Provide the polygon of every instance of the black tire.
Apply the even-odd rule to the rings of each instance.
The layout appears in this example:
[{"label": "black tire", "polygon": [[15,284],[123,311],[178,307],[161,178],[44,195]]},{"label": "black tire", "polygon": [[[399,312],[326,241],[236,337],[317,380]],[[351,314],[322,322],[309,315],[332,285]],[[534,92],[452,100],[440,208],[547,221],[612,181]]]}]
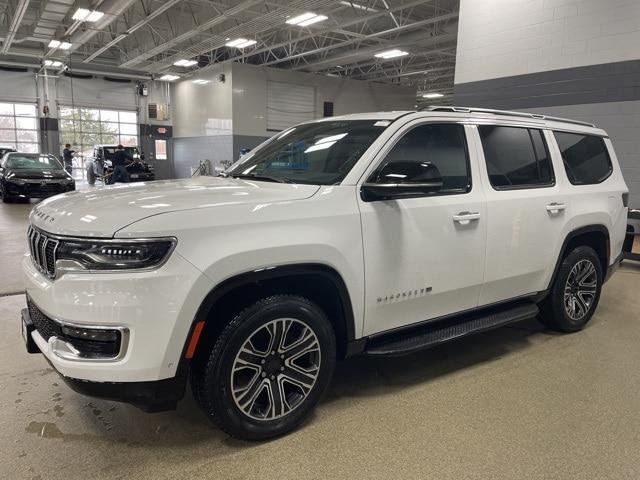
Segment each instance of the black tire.
[{"label": "black tire", "polygon": [[[331,381],[336,361],[336,341],[333,327],[322,309],[306,298],[293,295],[275,295],[258,301],[237,314],[216,339],[207,359],[192,369],[191,385],[195,398],[211,421],[231,436],[246,440],[261,440],[278,436],[295,429],[310,413],[322,397]],[[315,375],[315,379],[306,393],[302,387],[290,383],[287,379],[298,376],[302,365],[291,363],[302,361],[313,365],[304,376],[305,380]],[[247,347],[250,338],[253,352],[258,352],[260,342],[264,341],[267,346],[259,355],[250,354],[251,365],[242,366],[241,349]],[[277,331],[284,332],[283,339],[274,356],[269,344],[278,336]],[[272,401],[276,385],[279,398],[284,397],[289,402]],[[246,387],[238,385],[238,379],[244,376],[249,379]],[[296,359],[295,349],[304,351],[308,344],[309,351]],[[254,400],[248,400],[248,411],[241,406],[243,399],[250,397]],[[268,402],[269,407],[261,406]],[[297,331],[301,337],[296,339]]]},{"label": "black tire", "polygon": [[[539,320],[544,324],[552,329],[567,333],[579,331],[584,328],[594,314],[599,301],[603,280],[602,266],[599,257],[591,247],[585,246],[580,246],[571,251],[562,261],[550,292],[546,299],[540,304],[541,310]],[[583,282],[578,282],[581,272],[585,275]],[[587,275],[587,270],[580,270],[586,267],[591,273]]]}]

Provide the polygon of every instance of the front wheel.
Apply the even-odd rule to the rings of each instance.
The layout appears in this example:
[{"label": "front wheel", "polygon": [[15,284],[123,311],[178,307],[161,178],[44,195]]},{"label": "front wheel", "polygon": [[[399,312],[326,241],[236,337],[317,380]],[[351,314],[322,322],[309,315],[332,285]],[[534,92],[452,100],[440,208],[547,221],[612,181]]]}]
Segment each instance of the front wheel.
[{"label": "front wheel", "polygon": [[563,259],[548,297],[541,304],[540,320],[549,327],[564,332],[574,332],[582,329],[592,317],[599,301],[603,279],[602,267],[599,258],[594,250],[586,245],[574,249]]},{"label": "front wheel", "polygon": [[224,329],[216,341],[205,362],[194,366],[192,380],[194,395],[209,418],[226,432],[235,437],[248,440],[259,440],[277,436],[292,430],[306,418],[321,398],[330,382],[336,362],[336,342],[332,325],[323,311],[307,298],[293,295],[277,295],[260,300],[238,314]]}]

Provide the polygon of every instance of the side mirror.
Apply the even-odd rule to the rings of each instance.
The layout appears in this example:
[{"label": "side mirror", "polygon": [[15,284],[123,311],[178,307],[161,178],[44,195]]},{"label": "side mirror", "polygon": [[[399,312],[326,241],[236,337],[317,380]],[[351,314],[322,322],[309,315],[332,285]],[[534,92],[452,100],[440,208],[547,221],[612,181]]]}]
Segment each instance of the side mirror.
[{"label": "side mirror", "polygon": [[411,198],[431,195],[441,190],[443,183],[441,175],[437,167],[429,162],[418,162],[401,161],[386,163],[375,175],[373,179],[362,185],[361,190],[361,197],[366,202],[404,198]]}]

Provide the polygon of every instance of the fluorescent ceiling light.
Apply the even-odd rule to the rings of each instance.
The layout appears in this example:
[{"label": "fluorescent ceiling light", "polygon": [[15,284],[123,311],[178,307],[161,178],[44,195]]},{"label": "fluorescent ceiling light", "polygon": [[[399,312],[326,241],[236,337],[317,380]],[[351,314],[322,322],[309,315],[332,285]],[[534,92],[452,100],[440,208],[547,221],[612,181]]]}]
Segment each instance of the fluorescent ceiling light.
[{"label": "fluorescent ceiling light", "polygon": [[308,12],[286,20],[287,24],[295,25],[303,27],[323,21],[328,19],[328,17],[323,15],[319,15],[311,12]]},{"label": "fluorescent ceiling light", "polygon": [[46,66],[58,68],[56,67],[62,67],[63,65],[63,63],[59,61],[53,60],[45,60],[44,64]]},{"label": "fluorescent ceiling light", "polygon": [[369,7],[353,2],[345,0],[339,2],[340,4],[351,7],[361,10],[371,12],[376,12],[379,10]]},{"label": "fluorescent ceiling light", "polygon": [[91,11],[87,9],[83,8],[78,8],[72,17],[73,20],[82,21],[86,20],[87,18],[91,13]]},{"label": "fluorescent ceiling light", "polygon": [[285,22],[288,24],[298,25],[300,23],[304,21],[308,20],[317,16],[317,14],[310,12],[309,12],[290,18]]},{"label": "fluorescent ceiling light", "polygon": [[202,85],[210,83],[210,80],[198,79],[196,79],[192,81],[192,83]]},{"label": "fluorescent ceiling light", "polygon": [[57,40],[51,40],[48,45],[49,48],[58,48],[61,44],[61,42]]},{"label": "fluorescent ceiling light", "polygon": [[186,67],[190,67],[196,65],[198,62],[194,60],[181,59],[181,60],[176,61],[173,65],[177,66]]},{"label": "fluorescent ceiling light", "polygon": [[87,23],[88,22],[94,23],[101,19],[104,15],[104,13],[100,11],[95,11],[95,10],[90,13],[86,19]]},{"label": "fluorescent ceiling light", "polygon": [[180,76],[178,75],[170,74],[166,74],[159,78],[160,81],[174,81],[180,78]]},{"label": "fluorescent ceiling light", "polygon": [[72,17],[73,20],[80,21],[85,21],[89,22],[94,23],[101,19],[104,15],[104,13],[100,11],[93,10],[93,11],[83,8],[78,8]]},{"label": "fluorescent ceiling light", "polygon": [[68,42],[61,42],[59,48],[63,50],[69,50],[72,46],[72,44]]},{"label": "fluorescent ceiling light", "polygon": [[443,97],[443,94],[434,92],[430,93],[426,93],[422,95],[424,99],[425,98],[430,98],[428,99],[434,98],[438,98]]},{"label": "fluorescent ceiling light", "polygon": [[405,56],[409,54],[408,52],[399,50],[397,49],[392,49],[394,50],[389,50],[373,55],[377,58],[389,59],[394,58]]},{"label": "fluorescent ceiling light", "polygon": [[241,49],[255,44],[258,42],[255,40],[248,40],[244,38],[240,38],[236,39],[226,43],[225,46],[230,47],[240,48]]}]

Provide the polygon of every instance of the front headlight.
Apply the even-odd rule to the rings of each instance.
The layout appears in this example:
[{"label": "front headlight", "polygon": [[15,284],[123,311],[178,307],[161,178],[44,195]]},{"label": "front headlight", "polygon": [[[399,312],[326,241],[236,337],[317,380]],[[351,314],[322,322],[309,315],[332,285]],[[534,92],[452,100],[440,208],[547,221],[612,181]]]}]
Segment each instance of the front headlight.
[{"label": "front headlight", "polygon": [[61,240],[56,251],[56,260],[59,267],[64,270],[125,270],[146,269],[158,267],[166,261],[173,249],[176,243],[175,239],[159,239],[157,240],[107,241],[95,240]]}]

